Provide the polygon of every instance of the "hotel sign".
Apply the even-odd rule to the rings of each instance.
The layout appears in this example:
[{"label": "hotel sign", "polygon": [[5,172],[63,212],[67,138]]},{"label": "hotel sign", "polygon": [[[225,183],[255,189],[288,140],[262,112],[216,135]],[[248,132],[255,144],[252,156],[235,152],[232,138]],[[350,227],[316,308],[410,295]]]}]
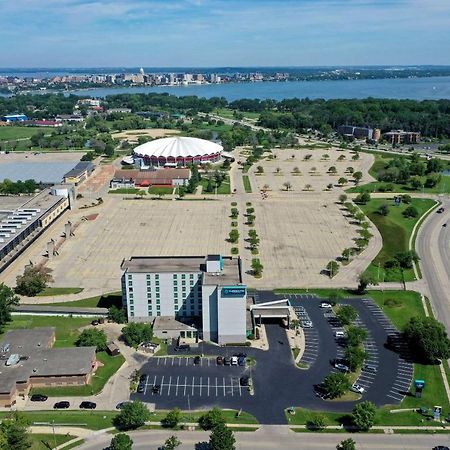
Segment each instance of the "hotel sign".
[{"label": "hotel sign", "polygon": [[242,297],[246,295],[246,287],[244,286],[226,286],[222,288],[222,292],[221,296],[224,297]]}]

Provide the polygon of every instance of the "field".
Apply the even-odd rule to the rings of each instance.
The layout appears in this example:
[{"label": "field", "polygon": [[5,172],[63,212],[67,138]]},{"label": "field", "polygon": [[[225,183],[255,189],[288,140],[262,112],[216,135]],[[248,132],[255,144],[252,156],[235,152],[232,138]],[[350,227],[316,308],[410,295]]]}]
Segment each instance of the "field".
[{"label": "field", "polygon": [[[381,233],[383,240],[383,248],[374,260],[367,270],[379,281],[400,281],[404,278],[405,281],[410,281],[415,279],[413,269],[405,269],[402,274],[401,269],[385,269],[384,264],[388,261],[393,259],[397,253],[409,250],[409,240],[414,226],[420,218],[429,208],[435,204],[434,200],[422,199],[412,199],[411,205],[415,207],[419,212],[419,217],[415,218],[405,218],[402,214],[405,209],[409,206],[403,203],[399,206],[395,206],[392,198],[381,199],[377,198],[360,207],[375,225]],[[384,204],[389,204],[389,213],[386,217],[378,213],[378,208]]]},{"label": "field", "polygon": [[30,432],[29,437],[32,444],[30,448],[32,450],[47,450],[53,448],[71,440],[75,437],[67,434],[31,434]]},{"label": "field", "polygon": [[28,138],[40,132],[48,133],[50,128],[44,127],[34,127],[12,126],[0,126],[0,141],[4,141],[21,139]]},{"label": "field", "polygon": [[152,128],[154,129],[148,129],[128,130],[116,133],[112,133],[111,135],[114,139],[123,140],[127,140],[131,143],[137,143],[139,137],[147,137],[152,139],[176,135],[181,132],[178,130],[170,129]]}]

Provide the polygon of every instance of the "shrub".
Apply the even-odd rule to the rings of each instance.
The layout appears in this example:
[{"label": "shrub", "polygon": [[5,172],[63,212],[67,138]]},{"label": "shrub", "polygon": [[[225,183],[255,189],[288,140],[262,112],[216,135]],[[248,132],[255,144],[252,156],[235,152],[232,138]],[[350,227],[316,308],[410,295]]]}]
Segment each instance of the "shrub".
[{"label": "shrub", "polygon": [[220,408],[214,407],[213,409],[202,415],[199,419],[199,425],[203,430],[207,431],[212,429],[219,424],[225,424],[225,419],[222,411]]},{"label": "shrub", "polygon": [[233,247],[232,249],[231,247],[231,254],[233,255],[237,255],[239,253],[239,249],[237,247]]},{"label": "shrub", "polygon": [[97,352],[101,351],[105,351],[107,347],[107,337],[104,331],[97,329],[93,328],[89,328],[82,331],[77,340],[76,345],[80,347],[88,347],[95,346]]},{"label": "shrub", "polygon": [[152,328],[150,324],[133,322],[122,328],[122,333],[125,343],[131,347],[135,347],[141,343],[145,341],[150,341],[153,337],[153,332]]},{"label": "shrub", "polygon": [[365,401],[356,405],[353,410],[352,417],[352,421],[355,426],[360,430],[364,431],[368,431],[373,425],[375,419],[376,409],[375,405],[369,401]]},{"label": "shrub", "polygon": [[405,218],[417,218],[419,215],[419,211],[413,206],[408,206],[402,213]]},{"label": "shrub", "polygon": [[126,403],[120,413],[116,416],[114,420],[114,424],[120,429],[126,430],[131,429],[135,429],[142,426],[149,420],[151,416],[150,412],[146,406],[141,401],[137,400],[129,403]]},{"label": "shrub", "polygon": [[324,415],[320,414],[316,414],[310,418],[307,423],[307,428],[315,430],[322,430],[326,427],[327,423],[326,417]]},{"label": "shrub", "polygon": [[181,410],[178,408],[174,408],[174,409],[168,412],[165,418],[162,419],[161,423],[163,427],[168,428],[175,428],[181,420]]}]

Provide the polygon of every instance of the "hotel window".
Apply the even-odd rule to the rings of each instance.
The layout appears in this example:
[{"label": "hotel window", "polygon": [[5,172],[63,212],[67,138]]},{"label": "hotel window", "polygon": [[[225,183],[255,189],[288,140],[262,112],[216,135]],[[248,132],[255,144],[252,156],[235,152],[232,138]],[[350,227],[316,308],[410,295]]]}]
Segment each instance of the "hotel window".
[{"label": "hotel window", "polygon": [[159,280],[159,274],[155,274],[155,280]]},{"label": "hotel window", "polygon": [[173,282],[174,287],[177,286],[177,282],[175,279]]},{"label": "hotel window", "polygon": [[181,277],[182,279],[186,279],[186,274],[182,274]]},{"label": "hotel window", "polygon": [[186,286],[186,281],[184,280],[182,280],[182,286]]},{"label": "hotel window", "polygon": [[194,278],[194,274],[190,274],[189,276],[190,280],[193,280]]},{"label": "hotel window", "polygon": [[132,280],[132,275],[129,274],[128,276],[128,280]]}]

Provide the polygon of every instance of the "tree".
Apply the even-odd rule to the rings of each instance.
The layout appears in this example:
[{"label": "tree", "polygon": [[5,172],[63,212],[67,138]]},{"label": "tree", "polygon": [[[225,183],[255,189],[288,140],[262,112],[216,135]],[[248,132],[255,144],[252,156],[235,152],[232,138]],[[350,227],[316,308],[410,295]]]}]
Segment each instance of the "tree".
[{"label": "tree", "polygon": [[338,273],[339,269],[339,265],[336,261],[332,260],[327,264],[326,268],[328,271],[330,278],[332,278]]},{"label": "tree", "polygon": [[310,184],[306,184],[305,186],[305,190],[309,191],[310,190],[312,189],[312,185]]},{"label": "tree", "polygon": [[361,180],[363,176],[362,172],[360,171],[358,171],[353,173],[353,177],[355,181],[356,185],[357,183],[358,185]]},{"label": "tree", "polygon": [[23,275],[16,276],[16,286],[14,290],[18,294],[32,297],[43,291],[47,286],[48,282],[52,281],[52,278],[50,274],[50,269],[43,267],[29,266],[25,268]]},{"label": "tree", "polygon": [[358,294],[363,294],[367,291],[366,290],[369,285],[377,285],[378,283],[372,275],[366,274],[364,273],[359,276],[359,280],[358,289],[357,287]]},{"label": "tree", "polygon": [[227,428],[225,424],[218,424],[212,431],[210,438],[209,444],[211,450],[235,450],[235,440],[233,432],[228,428]]},{"label": "tree", "polygon": [[340,177],[338,180],[338,184],[342,186],[348,183],[348,180],[344,177]]},{"label": "tree", "polygon": [[146,421],[150,420],[151,414],[145,404],[138,400],[125,404],[119,414],[115,417],[114,422],[116,426],[120,429],[126,430],[131,429],[135,429],[144,425]]},{"label": "tree", "polygon": [[237,218],[239,214],[239,210],[235,207],[231,209],[231,218],[235,219]]},{"label": "tree", "polygon": [[252,258],[252,262],[251,266],[253,271],[253,275],[258,278],[262,276],[263,266],[258,258],[254,258],[253,260]]},{"label": "tree", "polygon": [[283,187],[284,187],[286,191],[288,191],[292,188],[292,184],[288,181],[284,182],[286,183],[283,183]]},{"label": "tree", "polygon": [[25,450],[31,448],[31,443],[29,439],[28,430],[29,423],[25,416],[18,412],[11,413],[11,415],[4,419],[0,425],[0,434],[4,443],[7,443],[1,449],[7,450],[11,449],[18,450]]},{"label": "tree", "polygon": [[326,427],[327,423],[326,417],[322,414],[315,414],[315,415],[311,417],[307,424],[308,428],[315,430],[322,430]]},{"label": "tree", "polygon": [[220,424],[225,424],[225,419],[222,411],[219,407],[214,407],[213,409],[202,415],[199,419],[199,425],[204,431],[211,430],[215,427]]},{"label": "tree", "polygon": [[347,167],[346,171],[351,174],[355,173],[354,172],[354,168],[350,166],[348,167]]},{"label": "tree", "polygon": [[142,323],[132,322],[121,329],[124,340],[126,344],[132,347],[136,347],[141,343],[147,341],[151,341],[153,334],[152,326],[150,324]]},{"label": "tree", "polygon": [[411,251],[400,252],[395,255],[395,259],[398,261],[399,265],[403,268],[409,269],[413,267],[413,263],[417,263],[420,259],[416,252],[413,250],[409,250]]},{"label": "tree", "polygon": [[383,216],[387,216],[389,213],[390,209],[388,204],[385,203],[381,205],[380,206],[378,209],[378,213]]},{"label": "tree", "polygon": [[339,201],[342,205],[343,204],[347,201],[348,197],[346,194],[340,194],[339,197]]},{"label": "tree", "polygon": [[349,326],[347,330],[346,337],[346,345],[349,347],[355,347],[361,344],[368,337],[368,333],[366,329],[361,327],[353,326]]},{"label": "tree", "polygon": [[367,431],[373,426],[375,418],[376,411],[376,407],[373,403],[369,401],[365,401],[356,405],[353,409],[352,418],[353,423],[359,430],[363,431]]},{"label": "tree", "polygon": [[166,439],[166,440],[164,444],[163,445],[163,450],[173,450],[180,446],[181,444],[181,442],[177,436],[176,436],[173,435]]},{"label": "tree", "polygon": [[107,337],[104,331],[94,328],[90,328],[82,331],[77,340],[76,345],[80,347],[86,347],[95,346],[97,352],[101,351],[105,351],[107,347]]},{"label": "tree", "polygon": [[401,197],[402,202],[406,204],[410,204],[412,200],[412,197],[411,196],[407,194],[403,194]]},{"label": "tree", "polygon": [[356,446],[356,442],[353,439],[349,438],[340,442],[336,447],[337,450],[357,450]]},{"label": "tree", "polygon": [[163,427],[170,428],[174,428],[178,425],[181,420],[181,411],[179,408],[175,408],[170,411],[167,414],[162,420],[161,422]]},{"label": "tree", "polygon": [[419,212],[416,207],[412,206],[408,206],[402,213],[405,218],[416,218],[419,216]]},{"label": "tree", "polygon": [[336,174],[337,172],[337,168],[335,166],[331,166],[328,170],[329,173],[332,174]]},{"label": "tree", "polygon": [[293,173],[296,174],[300,174],[301,172],[299,168],[299,166],[298,168],[297,166],[293,168]]},{"label": "tree", "polygon": [[349,305],[341,305],[339,309],[336,314],[337,319],[339,320],[341,324],[345,326],[349,325],[353,322],[355,321],[358,316],[358,312],[357,311],[353,306]]},{"label": "tree", "polygon": [[11,313],[15,306],[19,305],[19,299],[14,293],[14,291],[3,283],[1,283],[0,286],[0,332],[4,327],[11,319]]},{"label": "tree", "polygon": [[367,192],[362,192],[364,193],[360,193],[355,199],[355,203],[364,204],[368,203],[371,199],[371,197],[369,193]]},{"label": "tree", "polygon": [[441,359],[448,359],[450,356],[450,341],[444,326],[434,318],[430,317],[412,317],[403,329],[403,335],[408,342],[411,349],[413,349],[419,360],[435,364]]},{"label": "tree", "polygon": [[414,190],[418,190],[422,189],[424,184],[421,177],[419,176],[414,176],[413,178],[412,176],[410,180],[411,186]]},{"label": "tree", "polygon": [[239,231],[236,229],[234,229],[230,231],[229,236],[229,240],[231,243],[235,243],[238,242],[239,238]]},{"label": "tree", "polygon": [[263,166],[258,166],[256,171],[258,171],[256,172],[260,174],[264,173],[264,169]]},{"label": "tree", "polygon": [[109,320],[119,324],[122,324],[127,322],[127,317],[125,308],[118,308],[117,306],[113,305],[108,309],[108,318]]},{"label": "tree", "polygon": [[112,439],[109,448],[109,450],[132,450],[133,442],[133,441],[127,434],[123,433],[117,433]]},{"label": "tree", "polygon": [[347,346],[345,350],[345,358],[351,371],[354,372],[363,365],[364,362],[367,357],[367,353],[364,349],[359,346]]},{"label": "tree", "polygon": [[330,399],[334,399],[340,397],[347,392],[350,387],[350,382],[347,376],[340,372],[334,372],[326,376],[323,382],[323,387],[325,392]]}]

